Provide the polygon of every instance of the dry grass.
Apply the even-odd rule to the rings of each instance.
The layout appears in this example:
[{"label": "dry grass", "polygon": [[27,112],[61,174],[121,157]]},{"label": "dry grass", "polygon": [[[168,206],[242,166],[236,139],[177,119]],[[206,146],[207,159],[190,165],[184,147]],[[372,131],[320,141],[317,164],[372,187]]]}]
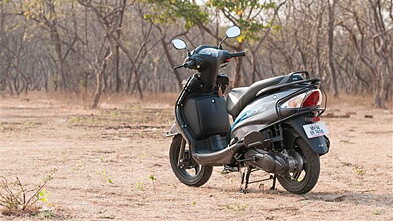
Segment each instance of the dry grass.
[{"label": "dry grass", "polygon": [[[140,100],[138,95],[134,94],[116,93],[104,93],[101,98],[99,105],[100,107],[109,108],[114,108],[125,105],[129,105],[144,104],[142,106],[172,108],[178,95],[177,93],[144,93],[144,100]],[[22,93],[18,98],[25,101],[32,100],[45,100],[49,103],[53,102],[62,104],[63,108],[83,108],[88,109],[91,103],[93,92],[90,92],[86,95],[82,93],[76,93],[52,92],[48,93],[44,92],[30,92],[27,95]],[[343,104],[348,105],[360,105],[364,107],[373,107],[373,95],[354,95],[342,94],[338,97],[334,97],[332,94],[328,94],[328,106]],[[386,104],[389,109],[393,109],[393,102],[391,101]],[[2,95],[3,99],[10,96]]]},{"label": "dry grass", "polygon": [[33,216],[37,215],[42,212],[47,213],[51,213],[51,211],[47,209],[43,209],[39,202],[44,204],[47,203],[47,192],[44,188],[47,184],[53,178],[53,174],[57,171],[57,169],[53,169],[48,176],[43,179],[42,183],[34,187],[30,187],[27,185],[22,183],[18,176],[14,182],[9,182],[7,178],[3,176],[0,176],[0,211],[2,215],[9,216]]},{"label": "dry grass", "polygon": [[36,214],[38,214],[41,208],[40,206],[29,206],[25,208],[25,210],[14,209],[6,208],[1,209],[1,214],[5,216],[12,216],[16,217],[25,216],[33,216]]},{"label": "dry grass", "polygon": [[[146,93],[144,95],[144,99],[140,100],[138,95],[134,94],[118,93],[104,93],[101,98],[99,103],[99,107],[109,108],[113,108],[121,106],[125,104],[131,105],[138,104],[144,104],[144,106],[157,107],[168,107],[172,106],[175,102],[178,94],[174,93],[156,93],[158,94]],[[23,101],[38,100],[47,102],[49,104],[54,103],[58,103],[64,108],[75,109],[75,108],[79,109],[80,108],[89,109],[92,99],[94,93],[90,92],[86,95],[84,93],[64,92],[51,92],[49,93],[41,91],[42,92],[30,92],[27,94],[22,93],[18,98],[17,96],[1,95],[2,99],[13,98],[21,99]]]},{"label": "dry grass", "polygon": [[[335,97],[331,94],[328,94],[328,107],[334,105],[343,105],[341,104],[348,105],[359,106],[359,105],[363,107],[372,108],[374,107],[373,100],[374,99],[372,95],[356,95],[342,94],[341,93],[339,97]],[[391,101],[386,103],[386,107],[389,109],[393,109],[393,102]]]}]

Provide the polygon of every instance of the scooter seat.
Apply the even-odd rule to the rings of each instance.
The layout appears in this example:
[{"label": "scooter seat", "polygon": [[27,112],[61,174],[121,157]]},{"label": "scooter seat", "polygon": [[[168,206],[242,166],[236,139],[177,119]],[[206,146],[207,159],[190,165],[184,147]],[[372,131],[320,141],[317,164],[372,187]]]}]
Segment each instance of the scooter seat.
[{"label": "scooter seat", "polygon": [[283,75],[255,82],[251,86],[247,87],[241,87],[232,89],[229,93],[227,99],[226,105],[227,111],[231,116],[236,117],[246,105],[250,103],[256,96],[257,93],[264,88],[274,85],[279,84],[285,77],[285,75]]}]

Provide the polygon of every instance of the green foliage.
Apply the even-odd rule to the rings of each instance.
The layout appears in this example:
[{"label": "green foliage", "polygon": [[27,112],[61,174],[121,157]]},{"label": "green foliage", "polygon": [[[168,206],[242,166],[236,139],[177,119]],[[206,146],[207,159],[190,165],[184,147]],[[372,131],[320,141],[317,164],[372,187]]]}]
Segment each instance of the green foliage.
[{"label": "green foliage", "polygon": [[35,215],[40,219],[58,219],[60,218],[54,211],[50,210],[44,210],[42,211],[41,211]]},{"label": "green foliage", "polygon": [[155,191],[155,186],[154,181],[157,180],[155,176],[154,175],[150,175],[149,178],[152,182],[153,188]]},{"label": "green foliage", "polygon": [[29,121],[24,122],[24,126],[27,127],[34,127],[36,124],[36,122],[32,121],[29,120]]},{"label": "green foliage", "polygon": [[[264,21],[262,18],[263,11],[278,8],[275,2],[266,3],[262,3],[256,0],[238,0],[234,1],[224,0],[210,0],[206,2],[206,6],[214,10],[218,9],[235,25],[239,26],[242,30],[241,34],[237,39],[239,43],[241,43],[246,40],[257,40],[259,37],[258,33],[262,30],[271,27],[272,25],[270,21]],[[156,0],[139,0],[150,5],[150,12],[144,15],[144,18],[150,22],[156,24],[173,24],[177,23],[179,19],[184,19],[185,23],[184,28],[189,29],[199,24],[204,24],[209,22],[209,15],[207,11],[201,9],[199,5],[195,4],[191,1],[183,0],[172,0],[168,1]],[[273,29],[278,30],[282,27],[274,25]]]},{"label": "green foliage", "polygon": [[156,179],[157,178],[153,175],[150,175],[149,178],[150,180],[155,181]]},{"label": "green foliage", "polygon": [[229,205],[225,205],[225,207],[227,210],[240,211],[245,211],[248,206],[247,204],[227,204]]},{"label": "green foliage", "polygon": [[138,182],[135,184],[135,188],[138,190],[144,190],[144,183],[142,182]]},{"label": "green foliage", "polygon": [[45,16],[48,20],[52,20],[53,18],[51,13],[45,13],[45,2],[42,0],[33,0],[29,1],[23,1],[22,6],[22,12],[24,16],[25,16],[27,20],[32,19],[38,19],[43,16]]},{"label": "green foliage", "polygon": [[2,213],[8,215],[37,214],[39,207],[35,203],[39,201],[45,205],[49,205],[48,202],[48,197],[49,193],[44,189],[45,185],[52,179],[54,174],[58,169],[53,169],[48,176],[46,176],[41,184],[33,188],[29,188],[19,180],[17,176],[15,182],[8,182],[7,178],[3,176],[0,176],[0,209],[2,206]]},{"label": "green foliage", "polygon": [[10,2],[10,0],[3,0],[1,1],[0,2],[0,6],[3,5],[9,4]]},{"label": "green foliage", "polygon": [[264,22],[259,15],[263,13],[264,9],[266,11],[272,9],[274,9],[278,6],[274,2],[268,3],[262,3],[257,0],[238,0],[234,1],[224,0],[210,0],[207,2],[207,6],[213,8],[218,9],[223,12],[226,17],[233,23],[238,26],[242,29],[242,33],[237,39],[239,43],[241,43],[246,40],[258,40],[258,34],[261,30],[271,27],[271,21]]},{"label": "green foliage", "polygon": [[76,117],[72,117],[67,120],[68,123],[79,125],[80,124],[94,125],[99,123],[102,122],[98,119],[93,117],[78,116],[74,116]]},{"label": "green foliage", "polygon": [[365,173],[365,169],[364,171],[363,167],[358,167],[357,165],[354,169],[356,173],[359,178],[363,177]]},{"label": "green foliage", "polygon": [[180,18],[185,20],[184,29],[189,29],[195,26],[199,23],[203,24],[208,22],[208,13],[202,10],[199,5],[195,4],[190,1],[184,0],[171,0],[167,1],[157,0],[141,0],[141,1],[149,4],[150,8],[150,12],[144,15],[144,18],[150,22],[156,24],[176,24]]},{"label": "green foliage", "polygon": [[373,211],[372,214],[375,215],[381,215],[382,214],[382,210],[378,210],[380,209]]},{"label": "green foliage", "polygon": [[38,200],[44,203],[48,203],[48,197],[49,193],[45,190],[47,189],[43,189],[39,192],[38,199]]},{"label": "green foliage", "polygon": [[103,180],[109,183],[109,184],[113,184],[113,180],[111,179],[107,173],[106,169],[101,170],[103,171],[97,171],[96,174],[101,176],[102,180]]},{"label": "green foliage", "polygon": [[29,20],[30,19],[35,19],[41,23],[46,23],[47,21],[51,21],[56,19],[61,16],[65,16],[47,9],[51,8],[50,7],[56,8],[62,5],[69,3],[71,3],[70,1],[58,0],[51,1],[37,0],[31,0],[27,1],[23,1],[21,6],[22,13],[25,18]]}]

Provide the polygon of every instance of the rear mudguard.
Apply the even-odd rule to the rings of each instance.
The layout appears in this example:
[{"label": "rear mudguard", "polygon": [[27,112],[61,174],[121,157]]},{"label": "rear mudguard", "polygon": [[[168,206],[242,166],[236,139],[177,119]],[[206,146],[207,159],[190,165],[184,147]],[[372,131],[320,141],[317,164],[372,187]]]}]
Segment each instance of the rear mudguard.
[{"label": "rear mudguard", "polygon": [[292,129],[296,131],[296,133],[291,133],[291,130],[284,130],[284,142],[286,146],[290,146],[294,143],[295,139],[299,137],[303,139],[306,143],[312,150],[320,155],[322,155],[326,154],[329,150],[330,143],[327,137],[325,136],[318,137],[314,138],[308,138],[303,128],[303,125],[308,124],[305,120],[304,117],[297,117],[286,120],[282,123],[288,125],[292,128]]}]

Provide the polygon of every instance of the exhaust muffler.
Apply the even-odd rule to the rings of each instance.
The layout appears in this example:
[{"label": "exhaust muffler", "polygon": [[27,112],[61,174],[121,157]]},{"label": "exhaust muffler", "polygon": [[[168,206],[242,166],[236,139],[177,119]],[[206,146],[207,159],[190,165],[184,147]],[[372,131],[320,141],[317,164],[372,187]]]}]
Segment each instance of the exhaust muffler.
[{"label": "exhaust muffler", "polygon": [[254,159],[246,162],[253,166],[261,169],[269,173],[281,174],[284,175],[295,171],[303,167],[303,162],[301,156],[295,158],[291,156],[280,153],[261,153],[256,150],[250,150],[245,153],[245,159]]}]

